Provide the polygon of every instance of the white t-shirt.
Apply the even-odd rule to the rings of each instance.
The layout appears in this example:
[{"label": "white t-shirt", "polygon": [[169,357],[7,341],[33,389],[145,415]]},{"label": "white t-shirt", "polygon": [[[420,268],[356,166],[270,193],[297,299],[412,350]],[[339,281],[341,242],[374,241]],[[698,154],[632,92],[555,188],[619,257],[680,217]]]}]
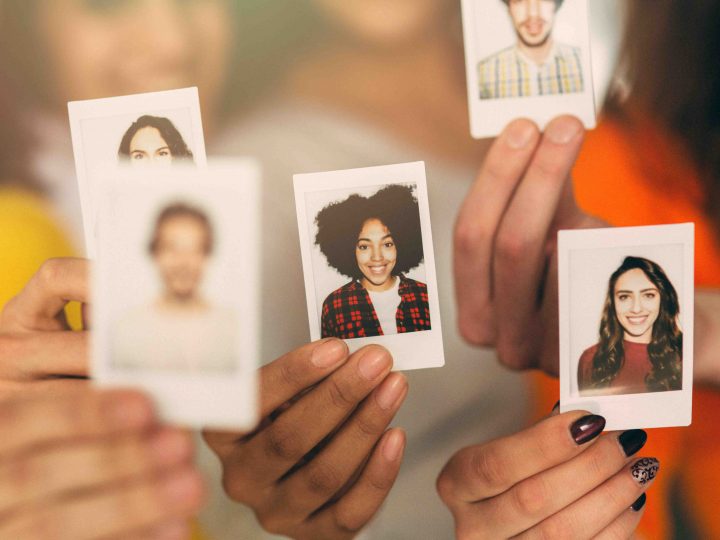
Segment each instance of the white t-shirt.
[{"label": "white t-shirt", "polygon": [[385,291],[372,291],[368,290],[369,295],[384,335],[397,334],[397,327],[396,315],[401,299],[399,292],[399,285],[400,281],[399,277],[395,276],[395,282],[393,287]]}]

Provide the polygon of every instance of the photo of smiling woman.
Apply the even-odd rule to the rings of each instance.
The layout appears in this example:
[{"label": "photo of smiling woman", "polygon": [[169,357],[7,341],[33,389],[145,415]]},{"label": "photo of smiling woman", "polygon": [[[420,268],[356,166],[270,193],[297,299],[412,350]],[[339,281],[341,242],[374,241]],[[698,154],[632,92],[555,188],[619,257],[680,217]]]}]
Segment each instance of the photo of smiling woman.
[{"label": "photo of smiling woman", "polygon": [[657,263],[645,258],[628,256],[610,277],[599,330],[600,341],[582,353],[578,367],[578,388],[582,396],[658,392],[682,389],[682,347],[683,335],[678,322],[680,309],[677,292],[664,271]]},{"label": "photo of smiling woman", "polygon": [[193,155],[179,131],[171,121],[167,118],[148,115],[143,115],[134,122],[125,133],[119,146],[118,155],[121,162],[129,162],[132,166],[169,165],[177,160],[193,163]]},{"label": "photo of smiling woman", "polygon": [[388,185],[369,197],[354,194],[341,201],[332,203],[322,209],[316,216],[317,232],[315,242],[331,267],[351,281],[330,293],[323,302],[321,320],[321,337],[336,337],[344,339],[423,331],[431,329],[427,287],[425,283],[409,278],[405,274],[420,265],[424,259],[418,202],[410,185]]}]

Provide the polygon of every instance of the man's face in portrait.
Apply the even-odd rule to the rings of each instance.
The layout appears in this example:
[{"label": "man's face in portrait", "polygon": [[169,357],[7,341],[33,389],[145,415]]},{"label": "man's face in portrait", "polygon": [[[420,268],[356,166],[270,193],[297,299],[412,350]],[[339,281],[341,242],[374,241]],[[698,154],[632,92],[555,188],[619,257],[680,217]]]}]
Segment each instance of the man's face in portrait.
[{"label": "man's face in portrait", "polygon": [[544,45],[551,35],[557,8],[557,4],[555,0],[508,0],[508,5],[510,14],[514,27],[519,38],[526,47],[538,47]]}]

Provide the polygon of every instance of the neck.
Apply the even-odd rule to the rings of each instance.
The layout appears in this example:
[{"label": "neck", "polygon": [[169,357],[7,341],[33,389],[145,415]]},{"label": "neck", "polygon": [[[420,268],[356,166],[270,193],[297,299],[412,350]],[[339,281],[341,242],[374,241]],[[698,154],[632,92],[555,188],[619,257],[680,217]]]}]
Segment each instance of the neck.
[{"label": "neck", "polygon": [[624,340],[633,343],[644,344],[648,344],[651,342],[652,334],[651,330],[649,330],[643,334],[639,336],[634,336],[625,332],[624,336]]},{"label": "neck", "polygon": [[164,309],[181,311],[186,310],[193,310],[201,308],[205,306],[205,301],[198,295],[194,293],[189,295],[178,295],[169,291],[165,291],[158,301],[159,306]]},{"label": "neck", "polygon": [[536,64],[539,65],[543,64],[549,57],[554,45],[554,41],[552,35],[547,38],[545,42],[538,46],[529,46],[520,40],[518,42],[517,47],[522,53],[524,55]]},{"label": "neck", "polygon": [[393,288],[398,278],[397,276],[392,276],[382,284],[376,285],[371,282],[364,277],[362,278],[361,283],[366,290],[374,292],[383,292],[389,290]]}]

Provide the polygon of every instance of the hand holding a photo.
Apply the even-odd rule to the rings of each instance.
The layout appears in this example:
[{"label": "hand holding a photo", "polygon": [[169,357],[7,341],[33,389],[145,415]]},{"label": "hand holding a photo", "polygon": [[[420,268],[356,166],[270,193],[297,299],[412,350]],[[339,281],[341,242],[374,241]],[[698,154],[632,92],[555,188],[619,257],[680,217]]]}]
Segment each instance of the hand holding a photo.
[{"label": "hand holding a photo", "polygon": [[646,442],[646,433],[640,429],[599,436],[605,425],[604,418],[581,411],[573,411],[560,415],[554,415],[519,433],[481,445],[467,447],[456,453],[445,466],[437,481],[437,491],[454,516],[457,537],[464,540],[491,538],[629,538],[639,523],[646,498],[644,493],[658,472],[659,464],[655,458],[633,458]]},{"label": "hand holding a photo", "polygon": [[65,317],[64,308],[69,301],[87,302],[89,293],[88,276],[89,262],[81,259],[54,259],[46,261],[21,292],[9,301],[0,315],[0,398],[8,397],[18,392],[37,391],[45,394],[80,385],[86,385],[84,378],[88,376],[88,336],[86,331],[72,331]]},{"label": "hand holding a photo", "polygon": [[223,463],[225,488],[230,497],[252,508],[264,528],[270,532],[303,539],[338,539],[354,537],[376,513],[389,492],[399,471],[405,444],[405,435],[400,429],[386,429],[407,395],[407,381],[401,373],[390,373],[393,358],[383,347],[368,345],[350,356],[344,341],[328,339],[306,345],[261,368],[261,424],[251,435],[207,431],[204,437]]},{"label": "hand holding a photo", "polygon": [[553,120],[541,134],[534,123],[524,119],[514,120],[494,142],[459,214],[455,230],[454,264],[460,331],[466,340],[476,345],[494,346],[502,363],[515,369],[540,368],[552,374],[558,373],[556,236],[558,230],[607,226],[603,222],[582,212],[575,202],[570,174],[584,139],[584,128],[579,120],[567,115]]},{"label": "hand holding a photo", "polygon": [[189,533],[189,519],[199,510],[203,497],[202,480],[192,464],[192,440],[179,430],[158,426],[148,399],[132,391],[95,392],[81,389],[51,398],[35,396],[0,401],[0,429],[4,435],[0,444],[0,537],[21,540],[41,538],[65,538],[79,540],[106,538],[185,538]]}]

